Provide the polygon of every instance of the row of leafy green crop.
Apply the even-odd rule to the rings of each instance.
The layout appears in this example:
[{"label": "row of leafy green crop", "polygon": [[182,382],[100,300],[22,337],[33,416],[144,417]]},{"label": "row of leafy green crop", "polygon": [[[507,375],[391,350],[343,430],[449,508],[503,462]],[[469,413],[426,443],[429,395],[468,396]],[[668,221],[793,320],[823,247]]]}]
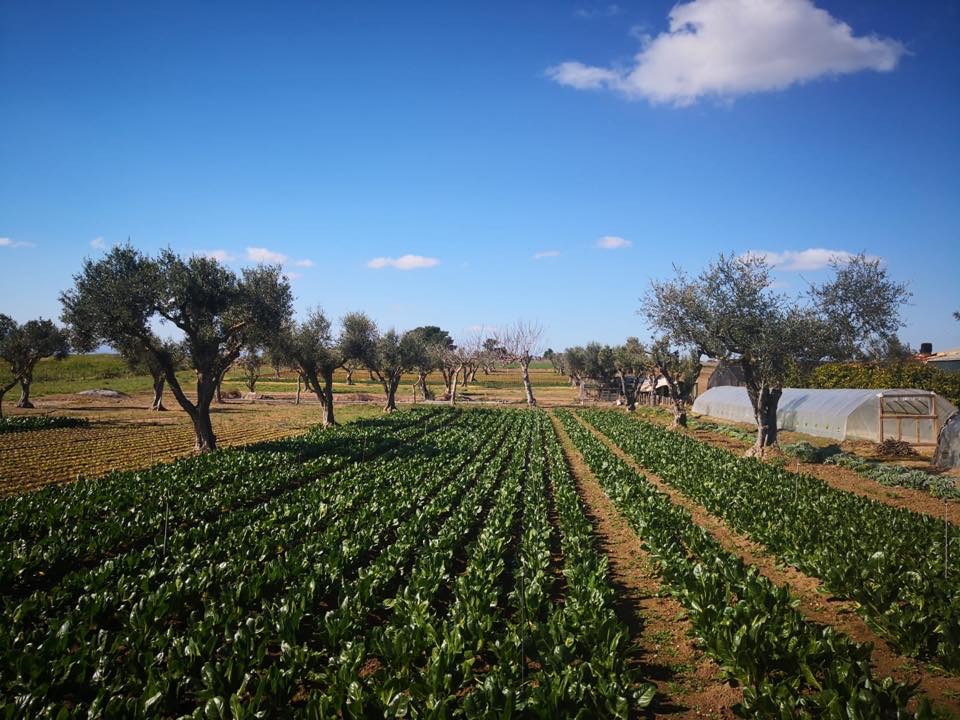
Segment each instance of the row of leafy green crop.
[{"label": "row of leafy green crop", "polygon": [[[781,445],[783,452],[804,462],[833,464],[853,470],[866,477],[887,486],[905,487],[928,492],[937,497],[960,499],[960,489],[954,479],[936,475],[920,470],[908,468],[901,465],[868,461],[853,454],[840,451],[839,446],[833,445],[823,448],[816,447],[805,441]],[[733,426],[699,420],[690,420],[690,428],[707,430],[745,441],[753,441],[754,434]]]},{"label": "row of leafy green crop", "polygon": [[885,486],[905,487],[930,493],[936,497],[951,499],[960,499],[960,491],[954,478],[932,474],[921,470],[909,468],[901,465],[869,461],[850,453],[842,452],[828,457],[825,462],[850,469]]},{"label": "row of leafy green crop", "polygon": [[[359,716],[503,717],[518,716],[561,717],[626,717],[651,701],[653,686],[635,681],[628,668],[627,634],[612,611],[612,590],[605,579],[606,566],[590,545],[589,529],[546,416],[542,413],[524,413],[523,445],[502,468],[504,478],[482,531],[464,552],[469,561],[449,590],[443,590],[459,534],[429,544],[438,551],[420,559],[407,587],[389,604],[392,620],[351,644],[350,651],[325,668],[320,692],[311,695],[303,714],[308,717]],[[562,600],[550,571],[549,479],[557,500],[568,587]],[[374,667],[358,685],[357,676],[363,667]]]},{"label": "row of leafy green crop", "polygon": [[22,415],[20,416],[11,416],[0,418],[0,434],[38,430],[85,427],[90,425],[88,419],[58,416]]},{"label": "row of leafy green crop", "polygon": [[[489,451],[500,452],[506,430],[496,432],[502,417],[487,411],[465,413],[462,425],[453,421],[414,446],[335,471],[322,482],[310,483],[267,501],[254,510],[228,514],[176,530],[165,555],[154,544],[68,578],[48,593],[35,593],[23,602],[6,601],[0,637],[2,696],[16,717],[63,713],[65,717],[151,717],[194,712],[200,716],[254,717],[258,712],[271,715],[288,706],[297,689],[307,681],[311,660],[320,650],[334,656],[345,651],[343,625],[346,615],[361,626],[386,584],[375,579],[400,571],[419,543],[420,533],[441,521],[483,467]],[[244,515],[242,523],[230,522],[233,515]],[[385,421],[382,434],[391,436]],[[473,522],[476,507],[466,516]]]},{"label": "row of leafy green crop", "polygon": [[581,416],[651,471],[736,529],[762,544],[781,559],[822,580],[830,592],[856,600],[865,619],[894,642],[902,653],[935,660],[953,671],[960,669],[960,584],[957,580],[958,567],[951,578],[945,562],[960,555],[960,537],[954,532],[945,558],[944,524],[933,517],[890,506],[834,488],[811,476],[788,472],[752,459],[741,458],[683,435],[609,411],[583,411]]},{"label": "row of leafy green crop", "polygon": [[90,564],[145,542],[161,543],[165,530],[250,505],[353,462],[404,446],[428,427],[437,410],[400,417],[394,416],[374,424],[363,421],[293,439],[185,459],[139,472],[124,472],[0,500],[0,586],[7,592],[21,592],[37,585],[48,585],[79,562]]},{"label": "row of leafy green crop", "polygon": [[[871,645],[861,645],[829,629],[805,621],[786,588],[776,586],[724,549],[693,521],[688,512],[673,503],[609,450],[567,410],[557,415],[602,486],[656,560],[660,573],[672,594],[686,607],[695,631],[709,653],[729,676],[739,679],[744,684],[743,701],[734,708],[738,715],[752,717],[906,718],[911,689],[888,678],[880,681],[872,677],[870,666]],[[928,717],[930,710],[924,701],[917,716]]]}]

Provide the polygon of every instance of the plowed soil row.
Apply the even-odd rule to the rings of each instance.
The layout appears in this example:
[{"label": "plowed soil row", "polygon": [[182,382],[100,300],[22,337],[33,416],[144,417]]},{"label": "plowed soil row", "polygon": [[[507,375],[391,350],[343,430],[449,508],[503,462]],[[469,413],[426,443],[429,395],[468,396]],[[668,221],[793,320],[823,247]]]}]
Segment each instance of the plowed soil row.
[{"label": "plowed soil row", "polygon": [[650,716],[677,718],[734,718],[731,707],[742,699],[742,692],[724,680],[720,668],[699,648],[683,607],[672,597],[660,594],[661,586],[652,560],[627,522],[613,505],[555,417],[550,416],[561,443],[587,514],[593,526],[596,545],[608,557],[610,578],[620,597],[616,613],[628,627],[639,658],[639,671],[643,678],[657,684],[657,696],[648,711]]},{"label": "plowed soil row", "polygon": [[603,434],[574,414],[577,419],[620,458],[678,505],[686,509],[697,523],[728,551],[738,556],[746,563],[754,566],[771,581],[779,585],[789,585],[791,593],[799,602],[799,609],[809,620],[824,625],[829,625],[857,641],[873,643],[872,666],[877,677],[890,676],[899,681],[919,684],[918,690],[928,697],[938,708],[960,717],[960,677],[950,676],[920,665],[917,661],[897,653],[886,640],[871,630],[856,612],[856,602],[831,596],[818,579],[807,575],[792,566],[785,566],[758,544],[731,529],[719,518],[709,512],[639,464]]}]

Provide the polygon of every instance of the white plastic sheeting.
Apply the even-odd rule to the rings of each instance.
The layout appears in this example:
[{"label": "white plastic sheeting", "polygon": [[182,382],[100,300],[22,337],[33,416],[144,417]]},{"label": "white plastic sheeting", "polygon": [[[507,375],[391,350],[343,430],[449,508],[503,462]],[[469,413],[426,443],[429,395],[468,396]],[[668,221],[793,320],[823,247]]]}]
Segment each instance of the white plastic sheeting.
[{"label": "white plastic sheeting", "polygon": [[[885,418],[882,436],[880,427],[881,395],[885,414],[910,415],[930,415],[931,401],[925,397],[908,397],[917,394],[928,396],[932,394],[919,390],[885,389],[803,389],[785,388],[780,400],[777,415],[779,428],[837,440],[859,439],[877,442],[885,438],[900,436],[909,442],[936,443],[939,429],[956,409],[951,403],[938,395],[933,398],[937,419]],[[692,410],[697,413],[744,423],[755,423],[746,387],[722,386],[712,388],[696,398]]]}]

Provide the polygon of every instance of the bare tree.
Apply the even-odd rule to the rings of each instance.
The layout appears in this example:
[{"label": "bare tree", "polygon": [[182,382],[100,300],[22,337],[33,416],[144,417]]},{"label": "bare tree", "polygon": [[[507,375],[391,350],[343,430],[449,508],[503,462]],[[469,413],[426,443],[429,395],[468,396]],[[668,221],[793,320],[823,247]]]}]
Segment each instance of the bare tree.
[{"label": "bare tree", "polygon": [[529,372],[530,363],[540,354],[544,329],[540,324],[535,322],[518,321],[498,335],[498,344],[503,347],[508,360],[520,364],[522,381],[528,406],[536,407],[536,400],[533,393]]}]

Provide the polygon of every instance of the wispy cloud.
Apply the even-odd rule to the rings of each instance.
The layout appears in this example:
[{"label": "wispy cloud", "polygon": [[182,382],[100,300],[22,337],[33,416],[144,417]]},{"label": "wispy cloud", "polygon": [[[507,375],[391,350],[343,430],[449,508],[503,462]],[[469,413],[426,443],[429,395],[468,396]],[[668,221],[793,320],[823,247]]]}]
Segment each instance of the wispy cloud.
[{"label": "wispy cloud", "polygon": [[434,267],[441,262],[436,258],[433,258],[410,254],[407,254],[397,258],[379,257],[371,259],[367,264],[368,268],[379,269],[390,267],[400,270],[409,270]]},{"label": "wispy cloud", "polygon": [[585,19],[590,19],[598,17],[612,17],[620,14],[622,10],[620,6],[616,4],[609,4],[605,6],[592,8],[580,8],[575,11],[575,16]]},{"label": "wispy cloud", "polygon": [[263,247],[247,247],[246,252],[247,258],[252,261],[260,263],[279,264],[283,264],[287,262],[288,257],[281,253],[275,252]]},{"label": "wispy cloud", "polygon": [[226,250],[220,249],[214,250],[201,250],[196,253],[197,256],[203,257],[215,260],[222,263],[232,262],[236,258]]},{"label": "wispy cloud", "polygon": [[768,265],[778,270],[790,272],[801,271],[813,271],[823,269],[829,266],[832,260],[836,260],[843,264],[853,258],[855,254],[845,250],[836,250],[820,248],[812,248],[798,251],[787,250],[779,252],[764,250],[751,250],[744,254],[745,257],[759,257],[766,261]]},{"label": "wispy cloud", "polygon": [[893,70],[906,50],[899,41],[875,36],[855,36],[851,27],[808,0],[693,0],[675,5],[669,13],[669,31],[641,40],[641,50],[627,66],[593,66],[574,60],[547,69],[547,75],[560,84],[583,90],[608,89],[631,99],[685,106],[705,97],[728,99],[751,93],[778,90],[817,78],[869,70],[884,72]]},{"label": "wispy cloud", "polygon": [[17,248],[35,247],[34,243],[23,241],[15,241],[10,238],[6,237],[0,237],[0,247]]},{"label": "wispy cloud", "polygon": [[546,258],[552,258],[560,256],[560,251],[555,250],[537,251],[533,256],[533,260],[538,260]]},{"label": "wispy cloud", "polygon": [[294,262],[293,264],[298,267],[310,268],[314,266],[314,262],[309,259],[302,259]]},{"label": "wispy cloud", "polygon": [[103,249],[107,246],[105,240],[101,235],[92,239],[89,244],[92,248],[97,249]]},{"label": "wispy cloud", "polygon": [[284,277],[288,279],[291,282],[295,281],[301,278],[303,274],[296,272],[283,272]]},{"label": "wispy cloud", "polygon": [[601,236],[596,243],[597,247],[604,249],[611,250],[630,247],[632,242],[621,237],[617,236]]}]

